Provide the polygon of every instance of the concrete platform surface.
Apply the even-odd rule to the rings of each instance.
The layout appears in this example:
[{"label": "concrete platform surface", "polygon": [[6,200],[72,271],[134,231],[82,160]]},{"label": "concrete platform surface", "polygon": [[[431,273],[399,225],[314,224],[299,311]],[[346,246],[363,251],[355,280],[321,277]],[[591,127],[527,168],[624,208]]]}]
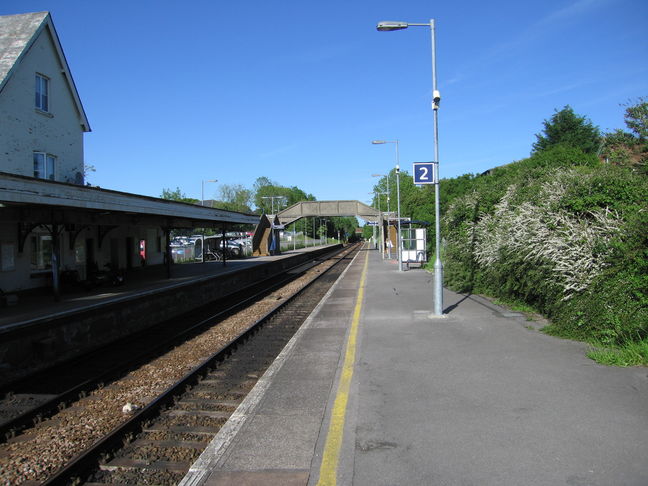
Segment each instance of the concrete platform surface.
[{"label": "concrete platform surface", "polygon": [[276,256],[252,257],[240,259],[228,259],[226,263],[213,261],[202,263],[177,264],[171,265],[171,275],[169,279],[165,265],[159,265],[137,268],[127,271],[125,283],[119,286],[105,285],[89,290],[74,287],[63,292],[59,301],[55,301],[50,289],[44,289],[31,295],[21,295],[15,305],[0,308],[0,328],[19,325],[36,319],[104,304],[126,297],[141,294],[149,291],[179,286],[202,278],[238,272],[253,266],[260,265],[275,260],[289,258],[296,253],[315,251],[323,247],[318,246],[289,251]]},{"label": "concrete platform surface", "polygon": [[[518,314],[509,312],[479,297],[444,292],[446,317],[432,318],[433,276],[422,269],[399,272],[394,262],[383,261],[377,251],[362,251],[185,477],[182,486],[239,484],[246,485],[571,485],[648,485],[648,369],[603,367],[585,357],[585,344],[553,338],[537,331]],[[349,369],[344,361],[350,350],[356,352]],[[361,306],[355,302],[363,281]],[[352,376],[347,396],[342,385]],[[366,279],[360,280],[367,261]]]}]

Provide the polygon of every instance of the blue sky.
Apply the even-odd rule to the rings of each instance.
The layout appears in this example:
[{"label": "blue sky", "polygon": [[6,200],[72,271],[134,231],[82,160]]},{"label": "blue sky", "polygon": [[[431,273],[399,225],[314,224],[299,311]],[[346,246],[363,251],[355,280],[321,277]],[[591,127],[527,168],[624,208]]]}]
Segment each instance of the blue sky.
[{"label": "blue sky", "polygon": [[567,104],[605,131],[624,127],[622,103],[648,94],[648,2],[641,0],[456,1],[452,2],[364,0],[296,1],[155,1],[1,0],[0,15],[50,10],[93,131],[85,136],[85,161],[97,169],[89,177],[90,183],[106,188],[158,197],[164,188],[179,188],[189,197],[201,198],[201,180],[218,179],[219,183],[205,183],[205,198],[218,197],[219,184],[239,184],[251,188],[256,177],[265,176],[282,185],[298,187],[322,200],[355,198],[367,202],[376,181],[371,173],[385,173],[395,165],[394,145],[371,145],[371,139],[400,140],[401,168],[411,173],[411,162],[433,160],[430,31],[425,26],[394,32],[379,32],[374,28],[379,20],[401,20],[418,24],[436,19],[438,83],[442,98],[439,120],[441,177],[477,172],[526,157],[544,120]]}]

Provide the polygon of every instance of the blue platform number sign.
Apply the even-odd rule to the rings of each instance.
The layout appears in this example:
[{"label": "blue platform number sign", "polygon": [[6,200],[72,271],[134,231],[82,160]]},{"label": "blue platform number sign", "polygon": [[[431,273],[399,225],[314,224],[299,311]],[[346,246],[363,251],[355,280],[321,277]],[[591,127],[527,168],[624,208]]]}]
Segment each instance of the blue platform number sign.
[{"label": "blue platform number sign", "polygon": [[436,179],[435,162],[413,162],[413,174],[414,184],[420,185],[427,184],[433,184],[437,183]]}]

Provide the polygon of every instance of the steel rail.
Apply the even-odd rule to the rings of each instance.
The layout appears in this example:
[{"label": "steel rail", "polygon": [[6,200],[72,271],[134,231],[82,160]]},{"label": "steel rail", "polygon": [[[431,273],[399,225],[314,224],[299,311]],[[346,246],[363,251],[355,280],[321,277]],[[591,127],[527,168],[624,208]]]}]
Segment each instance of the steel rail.
[{"label": "steel rail", "polygon": [[[131,434],[135,434],[141,431],[144,423],[158,416],[162,409],[175,401],[176,397],[188,387],[196,383],[200,377],[207,373],[215,362],[222,361],[249,338],[256,333],[263,324],[300,295],[308,288],[337,265],[345,259],[341,258],[293,295],[279,303],[230,342],[184,376],[158,397],[137,412],[129,419],[80,454],[42,484],[46,486],[54,486],[76,484],[98,467],[102,455],[116,449],[122,445],[125,437]],[[347,255],[356,249],[357,245],[348,250]],[[343,253],[344,249],[334,253]]]}]

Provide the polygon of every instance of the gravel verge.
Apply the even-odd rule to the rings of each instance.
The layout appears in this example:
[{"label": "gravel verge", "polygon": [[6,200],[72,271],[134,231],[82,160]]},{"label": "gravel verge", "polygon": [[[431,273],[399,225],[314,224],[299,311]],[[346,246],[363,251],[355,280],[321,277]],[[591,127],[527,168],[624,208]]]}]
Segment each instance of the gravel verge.
[{"label": "gravel verge", "polygon": [[138,368],[119,380],[94,391],[86,397],[10,441],[0,446],[0,484],[7,486],[21,484],[26,481],[43,481],[81,452],[129,418],[122,410],[127,402],[141,408],[154,400],[158,395],[214,353],[225,346],[284,299],[297,292],[334,263],[326,261],[308,271],[301,277],[240,312],[227,318],[207,331],[179,346],[149,363]]}]

